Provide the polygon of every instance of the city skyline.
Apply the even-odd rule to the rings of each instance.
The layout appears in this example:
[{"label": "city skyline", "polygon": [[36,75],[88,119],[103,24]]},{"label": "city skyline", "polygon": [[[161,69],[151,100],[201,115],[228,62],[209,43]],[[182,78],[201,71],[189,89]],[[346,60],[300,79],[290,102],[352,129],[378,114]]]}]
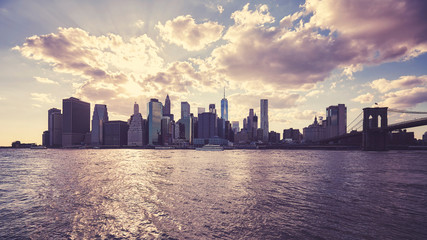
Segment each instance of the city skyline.
[{"label": "city skyline", "polygon": [[[151,98],[164,99],[168,94],[171,101],[170,113],[179,118],[181,102],[188,102],[194,115],[200,107],[208,109],[209,103],[220,107],[224,85],[227,90],[228,120],[241,122],[253,108],[260,122],[260,99],[268,99],[269,129],[280,133],[287,128],[302,129],[312,123],[315,116],[326,116],[325,107],[341,103],[347,106],[347,122],[354,119],[364,107],[378,106],[417,111],[427,111],[427,35],[426,3],[422,1],[350,1],[308,1],[212,1],[208,3],[193,1],[157,1],[127,2],[99,1],[66,3],[7,1],[0,3],[0,31],[5,33],[0,42],[0,123],[1,127],[0,146],[8,146],[13,140],[42,143],[41,133],[48,127],[47,109],[62,109],[61,100],[66,97],[73,96],[91,104],[90,114],[96,104],[107,104],[109,119],[127,120],[133,112],[133,103],[139,102],[142,114],[147,112],[147,104]],[[415,118],[407,114],[389,113],[389,123]],[[411,129],[419,139],[426,130],[425,126]]]}]

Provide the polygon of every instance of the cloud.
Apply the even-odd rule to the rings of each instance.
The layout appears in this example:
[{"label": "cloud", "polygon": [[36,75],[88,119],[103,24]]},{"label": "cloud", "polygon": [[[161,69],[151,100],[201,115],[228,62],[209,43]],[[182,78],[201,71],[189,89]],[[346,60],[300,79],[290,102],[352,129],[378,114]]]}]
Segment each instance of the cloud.
[{"label": "cloud", "polygon": [[384,95],[383,97],[384,101],[380,102],[379,105],[384,106],[391,108],[397,108],[404,109],[413,107],[421,103],[427,102],[427,88],[425,87],[416,87],[416,88],[401,90],[395,92],[391,92]]},{"label": "cloud", "polygon": [[237,85],[248,82],[254,82],[258,84],[246,84],[257,88],[307,90],[313,88],[317,82],[324,81],[334,70],[341,70],[344,76],[351,78],[353,72],[362,70],[364,65],[374,65],[392,61],[406,60],[417,56],[427,51],[427,19],[423,16],[427,9],[425,3],[412,1],[360,1],[335,1],[329,0],[323,1],[309,0],[299,12],[283,17],[280,21],[279,26],[275,26],[276,20],[270,14],[267,5],[259,5],[253,10],[248,3],[240,10],[234,12],[231,17],[234,21],[234,25],[230,26],[222,38],[228,43],[214,49],[210,57],[203,60],[206,64]]},{"label": "cloud", "polygon": [[310,97],[311,97],[324,93],[324,90],[314,90],[310,92],[305,95],[305,96]]},{"label": "cloud", "polygon": [[159,22],[156,26],[157,30],[158,29],[163,40],[183,47],[185,49],[191,51],[196,51],[200,50],[204,48],[208,45],[220,39],[224,28],[225,27],[215,22],[208,21],[200,24],[196,24],[194,19],[189,15],[185,16],[179,16],[172,20],[168,20],[164,25]]},{"label": "cloud", "polygon": [[218,12],[221,14],[222,14],[224,10],[223,6],[219,5],[217,5]]},{"label": "cloud", "polygon": [[366,94],[359,95],[358,97],[352,99],[352,101],[357,102],[364,104],[365,103],[369,103],[373,101],[374,97],[375,96],[370,93],[366,93]]},{"label": "cloud", "polygon": [[32,99],[32,100],[41,102],[46,103],[53,103],[53,100],[51,95],[50,94],[40,93],[32,93],[30,94]]},{"label": "cloud", "polygon": [[368,85],[373,89],[375,89],[382,93],[388,92],[389,91],[393,89],[403,89],[423,86],[427,86],[427,75],[420,76],[416,76],[410,75],[412,76],[401,76],[399,79],[390,81],[385,79],[384,78],[375,80],[371,83]]},{"label": "cloud", "polygon": [[0,101],[5,100],[7,99],[5,98],[0,96]]},{"label": "cloud", "polygon": [[59,83],[54,81],[47,78],[39,77],[33,77],[37,80],[35,81],[46,84],[54,84],[59,85]]},{"label": "cloud", "polygon": [[138,20],[135,22],[135,26],[138,28],[142,28],[144,25],[145,24],[144,21],[140,20]]}]

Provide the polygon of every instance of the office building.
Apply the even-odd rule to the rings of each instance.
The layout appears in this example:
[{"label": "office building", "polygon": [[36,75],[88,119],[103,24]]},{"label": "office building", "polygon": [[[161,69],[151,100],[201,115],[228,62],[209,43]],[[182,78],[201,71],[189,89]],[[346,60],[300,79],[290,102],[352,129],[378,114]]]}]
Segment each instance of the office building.
[{"label": "office building", "polygon": [[185,118],[190,117],[190,104],[187,102],[181,102],[181,119]]},{"label": "office building", "polygon": [[172,122],[169,116],[163,116],[161,120],[161,144],[164,145],[168,145],[172,144],[172,139],[173,133]]},{"label": "office building", "polygon": [[325,138],[326,127],[327,126],[322,124],[323,122],[321,118],[319,116],[320,124],[317,120],[317,117],[315,117],[313,124],[312,124],[307,127],[303,128],[303,137],[304,141],[309,143],[312,142],[316,142],[321,140]]},{"label": "office building", "polygon": [[128,131],[129,125],[124,121],[108,121],[103,124],[104,144],[104,145],[109,146],[113,146],[120,147],[124,146],[128,144],[127,140],[128,136]]},{"label": "office building", "polygon": [[209,104],[209,112],[216,114],[215,104]]},{"label": "office building", "polygon": [[232,129],[234,133],[235,134],[240,131],[239,125],[239,121],[232,121]]},{"label": "office building", "polygon": [[139,106],[135,101],[134,108],[134,112],[130,119],[129,123],[129,127],[127,135],[128,140],[127,141],[129,146],[141,146],[146,145],[147,141],[146,142],[147,131],[146,126],[146,122],[142,117],[141,113],[139,111]]},{"label": "office building", "polygon": [[283,132],[283,139],[288,142],[295,142],[299,143],[301,141],[302,137],[300,132],[299,129],[295,129],[292,128],[288,129],[284,129]]},{"label": "office building", "polygon": [[62,121],[62,117],[61,110],[54,108],[48,110],[48,126],[49,138],[47,142],[47,146],[50,147],[61,147],[62,145],[62,125],[63,125]]},{"label": "office building", "polygon": [[269,130],[268,111],[268,99],[261,99],[260,102],[260,128],[264,131],[262,132],[263,136],[263,141],[268,141],[269,135]]},{"label": "office building", "polygon": [[224,97],[221,101],[221,119],[225,119],[223,120],[228,121],[228,101],[225,97],[225,87],[224,89]]},{"label": "office building", "polygon": [[50,142],[49,137],[49,131],[44,131],[42,135],[42,146],[49,147],[49,140]]},{"label": "office building", "polygon": [[204,139],[211,138],[217,135],[217,125],[216,114],[215,114],[211,112],[205,112],[198,115],[198,138],[202,138]]},{"label": "office building", "polygon": [[151,145],[156,145],[160,144],[160,140],[159,137],[161,133],[161,121],[163,114],[163,108],[162,103],[157,100],[159,99],[151,99],[149,103],[147,108],[148,110],[148,144]]},{"label": "office building", "polygon": [[327,124],[326,129],[326,133],[328,138],[346,134],[347,130],[346,128],[347,126],[347,109],[344,104],[339,104],[336,106],[329,106],[326,110],[326,120]]},{"label": "office building", "polygon": [[91,144],[95,146],[104,144],[103,143],[103,124],[109,120],[108,117],[107,106],[103,104],[95,104],[92,120],[92,121]]},{"label": "office building", "polygon": [[63,99],[63,126],[62,143],[63,147],[70,147],[74,145],[81,145],[85,140],[86,133],[90,133],[90,104],[73,97],[67,99]]},{"label": "office building", "polygon": [[168,94],[165,100],[165,105],[163,109],[163,116],[166,116],[170,118],[170,121],[174,121],[174,116],[175,115],[171,114],[171,102],[169,97]]}]

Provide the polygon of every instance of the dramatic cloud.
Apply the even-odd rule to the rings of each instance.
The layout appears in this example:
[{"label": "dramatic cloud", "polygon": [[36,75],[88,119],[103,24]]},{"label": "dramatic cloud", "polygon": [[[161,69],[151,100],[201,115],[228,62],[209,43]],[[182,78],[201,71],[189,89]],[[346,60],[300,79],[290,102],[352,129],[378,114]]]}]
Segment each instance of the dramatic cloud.
[{"label": "dramatic cloud", "polygon": [[387,92],[393,89],[403,89],[417,87],[423,86],[427,86],[427,75],[416,77],[418,76],[401,76],[399,79],[390,81],[385,79],[384,78],[375,80],[371,83],[370,82],[370,87],[377,90],[382,93],[383,93]]},{"label": "dramatic cloud", "polygon": [[179,16],[172,20],[167,21],[164,25],[159,22],[156,26],[160,33],[160,35],[164,40],[182,47],[190,51],[195,51],[200,50],[212,43],[220,39],[224,28],[224,26],[220,25],[216,22],[208,21],[200,24],[196,24],[194,19],[189,15],[184,16]]},{"label": "dramatic cloud", "polygon": [[421,76],[402,76],[398,79],[394,80],[378,79],[368,85],[373,89],[375,89],[381,93],[385,93],[382,97],[383,101],[379,103],[382,107],[383,106],[394,108],[410,108],[416,106],[417,104],[427,102],[427,75]]},{"label": "dramatic cloud", "polygon": [[138,28],[142,28],[144,25],[144,21],[140,20],[139,20],[135,22],[135,26]]},{"label": "dramatic cloud", "polygon": [[366,93],[366,94],[359,95],[358,97],[352,99],[352,101],[357,102],[364,104],[365,103],[369,103],[373,101],[374,97],[375,96],[370,93]]},{"label": "dramatic cloud", "polygon": [[39,77],[33,77],[37,80],[35,81],[46,84],[54,84],[59,85],[59,83],[54,81],[47,78]]},{"label": "dramatic cloud", "polygon": [[328,0],[324,1],[307,1],[300,11],[281,19],[279,26],[275,26],[276,21],[270,14],[266,5],[261,5],[251,11],[249,4],[245,5],[242,10],[234,12],[230,17],[236,22],[227,31],[223,37],[228,43],[215,49],[210,58],[206,59],[206,64],[223,74],[225,78],[235,82],[262,82],[261,86],[265,88],[294,89],[311,89],[316,83],[325,80],[335,69],[342,70],[344,74],[351,78],[353,72],[362,70],[364,65],[372,65],[415,57],[427,51],[427,18],[423,17],[427,9],[427,4],[421,1],[361,1]]},{"label": "dramatic cloud", "polygon": [[40,93],[32,93],[30,94],[32,99],[32,100],[41,102],[46,103],[52,103],[53,101],[52,96],[50,94]]},{"label": "dramatic cloud", "polygon": [[384,101],[378,103],[382,106],[386,106],[392,108],[397,108],[404,109],[413,107],[421,103],[427,102],[427,88],[425,87],[416,87],[418,88],[407,89],[394,92],[391,92],[384,95]]}]

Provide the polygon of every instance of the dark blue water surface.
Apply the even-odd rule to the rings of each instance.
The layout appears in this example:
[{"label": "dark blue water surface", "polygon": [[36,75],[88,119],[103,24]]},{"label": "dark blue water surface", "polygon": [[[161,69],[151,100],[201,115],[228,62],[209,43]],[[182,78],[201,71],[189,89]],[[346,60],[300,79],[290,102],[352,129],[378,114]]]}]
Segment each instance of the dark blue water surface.
[{"label": "dark blue water surface", "polygon": [[205,152],[190,150],[136,150],[132,149],[110,150],[97,149],[89,150],[62,150],[0,149],[0,239],[215,239],[427,239],[427,152],[413,151],[365,152],[358,151],[236,150],[217,152]]}]

